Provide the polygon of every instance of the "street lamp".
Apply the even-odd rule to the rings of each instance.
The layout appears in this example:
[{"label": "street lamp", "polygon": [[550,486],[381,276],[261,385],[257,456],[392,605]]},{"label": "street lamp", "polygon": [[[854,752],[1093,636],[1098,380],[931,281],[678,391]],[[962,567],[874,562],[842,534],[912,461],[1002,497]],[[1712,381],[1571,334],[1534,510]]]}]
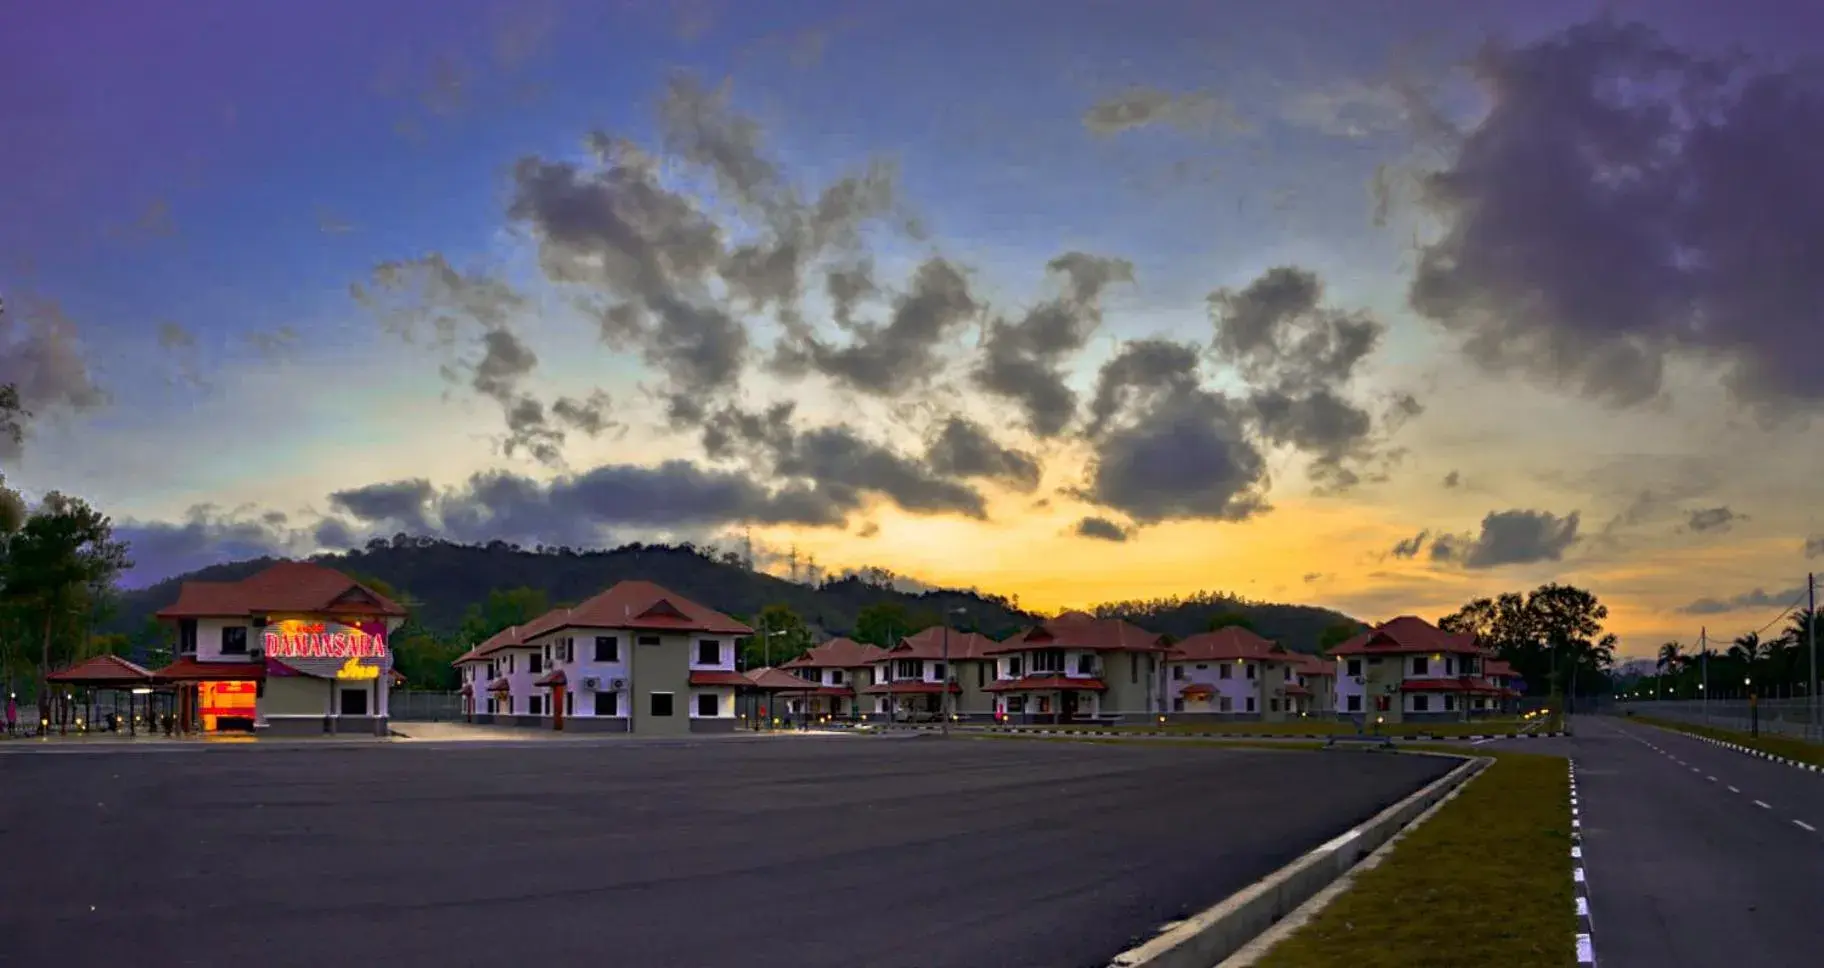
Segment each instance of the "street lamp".
[{"label": "street lamp", "polygon": [[961,605],[947,610],[942,633],[942,663],[944,671],[940,687],[942,718],[942,733],[947,739],[950,734],[951,719],[952,715],[950,682],[953,675],[953,671],[950,660],[949,644],[950,636],[949,616],[963,614],[966,610]]}]

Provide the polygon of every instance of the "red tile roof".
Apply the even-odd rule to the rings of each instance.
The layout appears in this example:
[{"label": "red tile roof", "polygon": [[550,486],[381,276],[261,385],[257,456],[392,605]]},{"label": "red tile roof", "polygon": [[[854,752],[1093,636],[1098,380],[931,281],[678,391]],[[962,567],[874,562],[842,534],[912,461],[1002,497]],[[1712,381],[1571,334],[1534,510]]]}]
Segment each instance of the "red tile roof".
[{"label": "red tile roof", "polygon": [[754,682],[741,673],[732,671],[708,670],[696,670],[689,673],[689,684],[693,686],[718,686],[751,687]]},{"label": "red tile roof", "polygon": [[1328,654],[1332,656],[1353,656],[1383,654],[1453,653],[1459,654],[1485,655],[1473,635],[1448,633],[1415,616],[1401,616],[1366,631],[1332,648]]},{"label": "red tile roof", "polygon": [[532,682],[535,687],[554,687],[567,685],[567,677],[562,669],[555,669]]},{"label": "red tile roof", "polygon": [[[878,695],[891,693],[895,695],[906,694],[939,694],[943,692],[942,683],[929,681],[912,680],[910,681],[896,681],[889,684],[877,684],[865,687],[860,690],[864,694]],[[961,692],[960,685],[954,681],[949,684],[949,690],[952,694]]]},{"label": "red tile roof", "polygon": [[805,654],[779,665],[783,669],[806,668],[849,668],[866,666],[885,659],[888,651],[872,644],[859,643],[848,638],[838,637],[813,647]]},{"label": "red tile roof", "polygon": [[754,630],[748,625],[694,602],[651,582],[636,580],[620,582],[571,609],[553,628],[580,627],[750,635]]},{"label": "red tile roof", "polygon": [[1230,626],[1218,630],[1190,636],[1174,645],[1168,657],[1170,661],[1215,661],[1245,659],[1266,662],[1292,663],[1296,661],[1293,655],[1273,642],[1247,629],[1237,626]]},{"label": "red tile roof", "polygon": [[826,687],[774,667],[764,667],[746,673],[747,686],[758,690],[774,692],[801,692],[818,695],[850,695],[850,690],[838,687]]},{"label": "red tile roof", "polygon": [[1188,682],[1179,690],[1181,695],[1188,697],[1196,695],[1214,695],[1215,689],[1211,684],[1196,682]]},{"label": "red tile roof", "polygon": [[339,571],[310,562],[282,561],[237,582],[182,582],[176,602],[154,614],[161,619],[217,617],[239,617],[270,613],[333,613],[405,615],[406,609]]},{"label": "red tile roof", "polygon": [[1490,658],[1485,660],[1482,673],[1488,678],[1515,678],[1520,675],[1507,661]]},{"label": "red tile roof", "polygon": [[153,672],[155,679],[160,682],[239,681],[255,681],[265,679],[267,670],[265,662],[199,662],[193,657],[185,656]]},{"label": "red tile roof", "polygon": [[1460,692],[1493,694],[1501,692],[1500,688],[1485,680],[1471,677],[1451,678],[1407,679],[1402,681],[1400,688],[1402,692]]},{"label": "red tile roof", "polygon": [[991,655],[1052,648],[1100,651],[1165,652],[1164,636],[1146,630],[1120,619],[1098,619],[1079,612],[1069,613],[1036,626],[1027,628],[1001,643],[984,650]]},{"label": "red tile roof", "polygon": [[1050,675],[1028,676],[1017,679],[997,681],[986,687],[986,691],[993,692],[1022,691],[1104,691],[1107,687],[1103,680],[1092,678],[1078,678]]},{"label": "red tile roof", "polygon": [[501,677],[492,681],[489,685],[487,691],[492,692],[509,692],[511,688],[510,683],[506,677]]},{"label": "red tile roof", "polygon": [[153,672],[123,658],[113,655],[101,655],[86,660],[73,666],[46,675],[47,682],[101,686],[134,685],[149,685],[153,679]]},{"label": "red tile roof", "polygon": [[[904,637],[889,651],[892,659],[942,659],[944,652],[945,626],[933,626],[912,635]],[[987,651],[998,644],[995,640],[979,634],[951,629],[948,635],[948,647],[951,660],[966,660],[987,658]]]},{"label": "red tile roof", "polygon": [[1293,653],[1295,660],[1295,671],[1306,676],[1317,676],[1334,677],[1337,671],[1334,661],[1323,657],[1306,653]]},{"label": "red tile roof", "polygon": [[1312,691],[1307,687],[1294,683],[1289,683],[1284,686],[1284,691],[1287,695],[1298,696],[1309,696],[1313,695]]}]

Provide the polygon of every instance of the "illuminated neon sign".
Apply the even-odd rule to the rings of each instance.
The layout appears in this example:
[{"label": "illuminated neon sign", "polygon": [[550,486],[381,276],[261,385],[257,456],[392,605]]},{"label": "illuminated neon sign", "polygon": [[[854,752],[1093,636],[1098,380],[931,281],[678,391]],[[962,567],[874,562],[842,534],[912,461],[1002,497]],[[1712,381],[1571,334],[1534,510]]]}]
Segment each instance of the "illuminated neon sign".
[{"label": "illuminated neon sign", "polygon": [[361,663],[358,659],[351,657],[336,671],[335,678],[339,680],[373,680],[379,677],[380,670],[378,666]]},{"label": "illuminated neon sign", "polygon": [[363,623],[365,627],[318,621],[283,620],[268,628],[261,637],[266,655],[275,658],[383,658],[388,655],[385,629],[382,623]]}]

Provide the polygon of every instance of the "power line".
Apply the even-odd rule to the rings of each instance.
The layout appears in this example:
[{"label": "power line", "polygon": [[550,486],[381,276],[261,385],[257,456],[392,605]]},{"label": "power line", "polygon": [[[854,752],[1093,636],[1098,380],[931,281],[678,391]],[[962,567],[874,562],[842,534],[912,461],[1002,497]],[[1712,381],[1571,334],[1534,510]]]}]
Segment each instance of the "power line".
[{"label": "power line", "polygon": [[[1791,615],[1806,598],[1807,590],[1801,589],[1792,602],[1780,611],[1777,615],[1751,634],[1757,638],[1778,623]],[[1736,638],[1748,637],[1744,635]]]}]

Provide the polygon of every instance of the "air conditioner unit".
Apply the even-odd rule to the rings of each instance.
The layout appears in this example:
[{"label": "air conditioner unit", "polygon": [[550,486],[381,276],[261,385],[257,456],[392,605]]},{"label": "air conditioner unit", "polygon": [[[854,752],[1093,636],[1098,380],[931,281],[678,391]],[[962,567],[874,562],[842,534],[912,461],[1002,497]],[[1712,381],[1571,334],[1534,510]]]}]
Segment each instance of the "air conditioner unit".
[{"label": "air conditioner unit", "polygon": [[1359,686],[1365,684],[1365,677],[1358,675],[1351,678],[1355,684]]},{"label": "air conditioner unit", "polygon": [[591,690],[597,690],[599,683],[599,678],[595,676],[585,676],[582,681],[584,688]]},{"label": "air conditioner unit", "polygon": [[617,691],[622,690],[626,688],[627,682],[625,678],[617,677],[609,680],[609,686],[610,690]]}]

